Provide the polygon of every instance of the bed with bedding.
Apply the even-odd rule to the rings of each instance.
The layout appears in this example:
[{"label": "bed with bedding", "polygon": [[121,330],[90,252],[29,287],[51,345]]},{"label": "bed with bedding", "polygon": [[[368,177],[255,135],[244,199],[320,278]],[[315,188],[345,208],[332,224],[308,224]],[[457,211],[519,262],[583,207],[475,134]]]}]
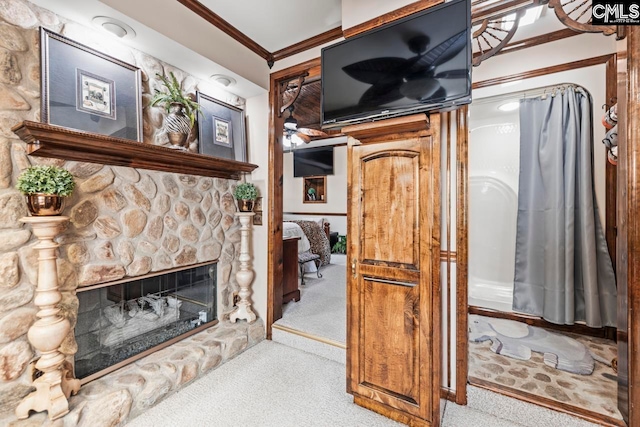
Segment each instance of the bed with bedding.
[{"label": "bed with bedding", "polygon": [[[331,253],[329,241],[326,230],[329,224],[322,220],[322,227],[319,221],[309,220],[295,220],[293,221],[285,221],[283,224],[283,238],[300,237],[298,244],[298,253],[309,251],[320,256],[320,265],[323,266],[330,263]],[[312,262],[305,264],[305,271],[309,272],[316,271],[316,265]]]}]

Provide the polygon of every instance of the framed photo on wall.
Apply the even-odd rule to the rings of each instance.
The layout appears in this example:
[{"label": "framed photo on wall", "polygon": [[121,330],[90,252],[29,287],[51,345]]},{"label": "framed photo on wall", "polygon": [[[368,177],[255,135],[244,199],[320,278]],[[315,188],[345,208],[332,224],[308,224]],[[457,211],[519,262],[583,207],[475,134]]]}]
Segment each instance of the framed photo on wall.
[{"label": "framed photo on wall", "polygon": [[245,162],[247,161],[247,155],[245,129],[245,118],[243,110],[213,98],[201,92],[196,92],[197,101],[201,109],[198,113],[199,151],[202,154]]},{"label": "framed photo on wall", "polygon": [[138,141],[142,142],[141,87],[141,74],[138,68],[70,39],[41,27],[40,31],[41,47],[41,122],[88,132]]},{"label": "framed photo on wall", "polygon": [[213,116],[214,136],[214,144],[215,144],[230,148],[233,147],[232,140],[232,129],[231,122],[227,120]]}]

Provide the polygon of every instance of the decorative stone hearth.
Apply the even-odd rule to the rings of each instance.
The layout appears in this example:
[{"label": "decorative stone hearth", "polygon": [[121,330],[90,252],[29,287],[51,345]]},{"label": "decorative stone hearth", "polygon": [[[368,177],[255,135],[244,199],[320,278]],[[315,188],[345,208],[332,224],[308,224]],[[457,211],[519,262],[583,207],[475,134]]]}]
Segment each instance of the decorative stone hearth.
[{"label": "decorative stone hearth", "polygon": [[[37,426],[54,427],[89,426],[115,426],[138,415],[189,383],[261,341],[264,336],[264,323],[259,319],[251,325],[244,322],[232,323],[225,321],[211,328],[194,335],[90,383],[82,387],[79,394],[70,398],[70,413],[58,420],[49,421],[46,413],[33,414],[26,420],[7,419],[2,422],[8,427],[33,427]],[[15,393],[2,399],[15,398]]]}]

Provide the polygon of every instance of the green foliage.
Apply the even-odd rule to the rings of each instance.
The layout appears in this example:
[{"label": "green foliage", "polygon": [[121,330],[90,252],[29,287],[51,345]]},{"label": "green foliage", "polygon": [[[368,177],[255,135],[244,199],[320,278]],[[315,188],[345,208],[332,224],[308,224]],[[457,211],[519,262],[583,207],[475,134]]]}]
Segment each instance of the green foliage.
[{"label": "green foliage", "polygon": [[347,242],[346,235],[339,235],[338,237],[338,241],[336,242],[332,248],[332,252],[345,254],[347,249]]},{"label": "green foliage", "polygon": [[234,192],[234,197],[239,200],[255,200],[258,195],[257,189],[254,184],[250,183],[240,183],[236,188]]},{"label": "green foliage", "polygon": [[55,166],[31,166],[23,171],[18,178],[16,188],[24,194],[32,194],[39,193],[52,195],[67,196],[71,195],[75,187],[75,183],[72,174],[65,169]]},{"label": "green foliage", "polygon": [[162,92],[156,89],[151,102],[152,107],[159,104],[164,106],[167,112],[169,111],[171,103],[181,103],[183,106],[183,112],[190,120],[191,125],[193,128],[198,110],[200,112],[200,106],[187,95],[183,94],[179,83],[173,72],[169,72],[170,79],[157,73],[156,76],[162,81],[163,85],[167,88],[168,92]]},{"label": "green foliage", "polygon": [[310,188],[307,190],[308,194],[312,195],[316,193],[316,190],[314,188]]}]

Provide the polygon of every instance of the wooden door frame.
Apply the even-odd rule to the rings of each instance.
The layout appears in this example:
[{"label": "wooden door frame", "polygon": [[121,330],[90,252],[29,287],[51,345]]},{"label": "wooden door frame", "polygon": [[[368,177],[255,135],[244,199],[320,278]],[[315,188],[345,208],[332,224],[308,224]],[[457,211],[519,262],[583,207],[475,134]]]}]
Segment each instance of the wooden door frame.
[{"label": "wooden door frame", "polygon": [[640,28],[633,26],[626,26],[627,36],[625,40],[618,43],[626,43],[626,47],[619,45],[618,57],[622,67],[626,61],[626,70],[619,70],[618,92],[621,103],[622,115],[626,122],[620,130],[619,164],[627,174],[619,177],[618,182],[622,183],[619,194],[617,217],[620,226],[618,230],[618,281],[627,285],[627,331],[618,331],[619,339],[627,342],[628,368],[628,389],[620,388],[619,393],[627,393],[629,408],[629,426],[640,425],[640,365],[640,361],[637,355],[640,354],[640,217],[637,213],[640,209],[640,176],[633,167],[639,165],[640,159],[640,81]]},{"label": "wooden door frame", "polygon": [[299,64],[270,74],[269,109],[269,144],[268,203],[268,265],[266,339],[271,339],[275,313],[274,308],[278,306],[276,296],[282,294],[283,269],[283,251],[282,234],[283,212],[283,156],[282,131],[278,132],[277,129],[283,129],[284,121],[284,116],[277,111],[282,100],[278,99],[281,95],[279,89],[280,83],[288,81],[299,76],[306,76],[307,80],[318,79],[320,75],[320,57]]},{"label": "wooden door frame", "polygon": [[[456,397],[466,401],[466,389],[468,381],[468,333],[467,329],[468,303],[468,260],[458,256],[456,265],[457,271],[457,311],[458,324],[457,331],[456,376],[457,382]],[[530,78],[602,64],[606,64],[606,95],[607,99],[615,97],[615,85],[610,84],[616,80],[616,54],[610,54],[538,69],[473,83],[472,88],[477,89],[519,80]],[[458,202],[463,201],[464,205],[462,209],[458,208],[457,234],[458,238],[458,253],[462,248],[467,249],[468,224],[469,217],[468,202],[469,183],[468,178],[468,149],[469,139],[459,137],[457,141],[458,165],[458,175],[457,188]],[[616,195],[615,186],[611,185],[606,188],[606,199],[607,223],[605,229],[608,238],[613,240],[607,242],[609,247],[615,247],[615,216],[608,215],[610,210],[616,211]],[[562,410],[558,407],[534,399],[528,399],[512,394],[511,396],[543,406],[549,406],[555,410]],[[607,167],[605,180],[610,183],[615,181],[615,168]],[[638,193],[640,196],[640,176],[638,182]],[[495,390],[507,394],[506,390]],[[637,241],[640,245],[640,233]],[[575,414],[570,411],[564,411],[570,414]]]}]

